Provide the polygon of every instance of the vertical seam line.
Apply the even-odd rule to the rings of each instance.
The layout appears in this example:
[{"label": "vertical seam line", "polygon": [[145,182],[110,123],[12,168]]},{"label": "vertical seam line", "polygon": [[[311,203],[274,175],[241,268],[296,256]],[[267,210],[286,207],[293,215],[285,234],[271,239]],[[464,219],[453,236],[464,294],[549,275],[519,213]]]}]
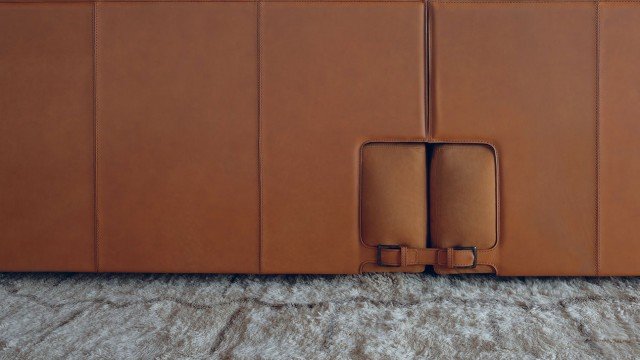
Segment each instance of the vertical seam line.
[{"label": "vertical seam line", "polygon": [[262,104],[262,82],[261,55],[262,51],[261,22],[261,9],[262,7],[261,0],[256,1],[256,6],[257,54],[257,111],[258,133],[258,173],[259,193],[258,206],[259,216],[258,220],[259,232],[259,250],[258,269],[259,273],[262,273],[263,261],[263,195],[263,179],[262,156],[262,126],[261,122]]},{"label": "vertical seam line", "polygon": [[426,133],[427,141],[433,141],[433,132],[435,112],[435,104],[434,99],[435,95],[434,70],[433,48],[434,44],[433,38],[434,28],[434,18],[435,13],[432,2],[425,1],[426,14],[425,21],[425,30],[426,34],[425,39],[427,56],[426,60],[427,74],[426,78],[427,82],[426,86],[428,94],[427,96],[426,123]]},{"label": "vertical seam line", "polygon": [[600,249],[601,245],[600,240],[600,0],[595,0],[596,41],[595,40],[596,56],[595,62],[596,72],[595,76],[596,82],[595,124],[596,138],[595,151],[596,149],[596,225],[596,275],[600,275]]},{"label": "vertical seam line", "polygon": [[98,72],[98,5],[97,1],[94,1],[93,6],[93,56],[94,60],[93,69],[93,90],[94,102],[93,111],[94,133],[94,233],[94,253],[95,271],[100,272],[99,253],[99,248],[100,244],[99,239],[100,231],[99,227],[98,176],[98,163],[99,155],[98,151],[99,145],[98,108],[98,96],[97,92]]},{"label": "vertical seam line", "polygon": [[428,29],[428,4],[426,0],[422,2],[424,7],[423,16],[423,58],[423,70],[424,72],[423,77],[424,85],[423,83],[424,93],[424,115],[425,137],[428,137],[429,133],[429,98],[430,94],[429,85],[429,80],[430,76],[429,71],[429,45],[428,38],[429,34]]}]

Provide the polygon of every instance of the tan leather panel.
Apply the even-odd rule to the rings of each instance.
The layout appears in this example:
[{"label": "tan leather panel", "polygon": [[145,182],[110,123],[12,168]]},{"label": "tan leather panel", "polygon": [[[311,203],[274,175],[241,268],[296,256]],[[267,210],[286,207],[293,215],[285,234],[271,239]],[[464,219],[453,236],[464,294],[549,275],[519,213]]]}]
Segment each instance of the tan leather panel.
[{"label": "tan leather panel", "polygon": [[97,14],[98,127],[99,257],[101,271],[191,272],[258,272],[258,235],[257,96],[256,3],[99,3]]},{"label": "tan leather panel", "polygon": [[595,109],[596,89],[596,11],[594,3],[533,3],[475,3],[433,2],[431,12],[432,107],[431,134],[436,140],[483,140],[495,144],[500,161],[501,232],[499,273],[505,275],[593,275],[596,271],[596,123]]},{"label": "tan leather panel", "polygon": [[[640,3],[633,1],[529,1],[439,0],[429,3],[429,60],[425,59],[425,9],[422,1],[174,0],[168,1],[0,0],[0,271],[118,271],[240,273],[352,273],[374,271],[420,271],[434,265],[438,274],[495,271],[500,275],[639,275],[640,199],[639,190],[640,84]],[[377,243],[405,245],[375,251]],[[430,168],[426,148],[436,146]],[[431,215],[426,207],[428,189],[431,194]],[[430,93],[426,100],[424,89],[428,77]],[[431,245],[425,246],[430,221]],[[474,245],[480,250],[453,248]]]},{"label": "tan leather panel", "polygon": [[93,126],[93,93],[92,6],[88,4],[57,4],[41,5],[19,4],[0,4],[0,145],[0,271],[92,271],[94,267],[94,250]]},{"label": "tan leather panel", "polygon": [[[430,165],[429,177],[430,195],[430,248],[449,248],[474,246],[478,249],[491,249],[498,241],[497,226],[497,191],[495,158],[492,150],[489,146],[473,144],[437,144],[433,147]],[[483,266],[473,269],[451,269],[435,266],[437,273],[466,273],[493,272],[492,268]]]},{"label": "tan leather panel", "polygon": [[[362,151],[361,180],[361,238],[365,245],[374,247],[380,244],[395,245],[401,245],[414,248],[426,247],[427,239],[427,186],[426,145],[422,143],[372,143],[364,146]],[[374,271],[390,271],[419,272],[424,271],[424,266],[413,266],[396,268],[375,267]]]},{"label": "tan leather panel", "polygon": [[600,172],[600,275],[640,275],[640,239],[640,228],[640,66],[640,3],[613,3],[600,5]]},{"label": "tan leather panel", "polygon": [[358,180],[360,147],[367,139],[424,137],[424,5],[418,2],[386,3],[337,3],[275,2],[262,4],[261,29],[261,51],[262,227],[262,271],[269,273],[358,273],[360,262]]},{"label": "tan leather panel", "polygon": [[[258,0],[178,0],[101,0],[99,1],[104,3],[113,2],[145,2],[149,3],[168,2],[187,2],[185,3],[194,2],[242,2],[255,4]],[[0,3],[44,3],[42,2],[51,3],[92,3],[96,0],[0,0]],[[308,2],[333,2],[337,3],[344,2],[367,2],[371,3],[392,2],[414,2],[417,0],[302,0]],[[300,2],[301,0],[259,0],[263,2]],[[553,0],[557,2],[562,0]],[[590,0],[582,0],[586,2]]]}]

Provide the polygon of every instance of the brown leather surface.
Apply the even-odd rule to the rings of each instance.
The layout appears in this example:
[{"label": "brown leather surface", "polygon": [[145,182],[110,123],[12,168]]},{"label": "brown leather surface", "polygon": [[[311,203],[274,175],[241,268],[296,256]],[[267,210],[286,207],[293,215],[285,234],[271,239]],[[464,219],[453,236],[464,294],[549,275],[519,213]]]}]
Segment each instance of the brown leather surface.
[{"label": "brown leather surface", "polygon": [[[414,248],[426,247],[428,222],[427,211],[427,149],[425,143],[372,143],[364,146],[362,152],[360,201],[361,205],[361,239],[365,246],[374,247],[380,244],[404,246]],[[390,271],[419,272],[424,271],[425,266],[400,267],[396,268],[374,266],[367,264],[368,271]]]},{"label": "brown leather surface", "polygon": [[425,138],[424,99],[423,4],[418,2],[386,3],[274,2],[261,4],[260,38],[261,92],[262,245],[261,270],[266,273],[356,273],[360,271],[359,210],[359,147],[368,140],[378,138]]},{"label": "brown leather surface", "polygon": [[92,4],[0,4],[0,271],[94,271],[94,259],[93,114]]},{"label": "brown leather surface", "polygon": [[600,222],[599,261],[600,275],[640,275],[640,238],[640,131],[640,44],[640,3],[621,3],[601,3],[599,31],[600,60],[599,69],[600,95],[599,109],[600,115],[599,131],[600,135],[599,187],[600,199],[599,204]]},{"label": "brown leather surface", "polygon": [[192,272],[258,272],[258,211],[256,5],[249,3],[204,3],[99,3],[96,10],[97,133],[98,247],[99,271]]},{"label": "brown leather surface", "polygon": [[431,71],[431,138],[440,141],[482,140],[494,144],[500,163],[500,261],[498,273],[504,275],[596,275],[596,132],[596,100],[597,96],[596,63],[596,6],[590,2],[534,3],[483,3],[433,2],[430,9]]},{"label": "brown leather surface", "polygon": [[[604,1],[432,1],[427,6],[421,1],[84,1],[1,0],[0,11],[0,271],[117,271],[270,273],[354,273],[370,271],[419,271],[434,264],[440,273],[468,272],[459,268],[478,262],[473,272],[493,270],[499,275],[639,275],[640,196],[637,187],[640,170],[639,121],[640,2]],[[416,149],[435,146],[459,149],[469,145],[493,149],[498,168],[496,204],[498,229],[489,227],[490,210],[468,213],[455,205],[470,201],[491,204],[487,183],[470,180],[459,192],[459,182],[478,176],[489,182],[486,159],[453,159],[465,171],[450,181],[433,180],[430,191],[446,195],[458,218],[421,213],[418,201],[405,208],[393,199],[426,199],[427,162],[403,176],[405,160],[422,162],[422,152],[395,159],[385,152],[373,158],[388,163],[389,174],[364,164],[364,143],[395,143]],[[385,191],[360,188],[370,171],[394,184]],[[423,234],[431,221],[433,243],[426,249]],[[478,253],[451,248],[459,244],[479,246]],[[407,246],[378,250],[365,242]]]},{"label": "brown leather surface", "polygon": [[[449,248],[474,246],[479,249],[490,249],[496,245],[498,240],[497,227],[497,191],[495,157],[493,151],[489,146],[476,144],[435,144],[432,151],[429,175],[430,199],[430,247],[439,248]],[[435,271],[439,274],[493,272],[492,267],[480,266],[474,269],[451,269],[447,267],[436,266]]]}]

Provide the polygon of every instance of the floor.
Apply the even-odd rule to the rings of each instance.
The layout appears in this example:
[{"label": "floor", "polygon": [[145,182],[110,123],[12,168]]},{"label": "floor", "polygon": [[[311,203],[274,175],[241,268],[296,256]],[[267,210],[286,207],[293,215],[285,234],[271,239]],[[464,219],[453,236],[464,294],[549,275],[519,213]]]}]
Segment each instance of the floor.
[{"label": "floor", "polygon": [[502,279],[482,276],[460,277],[441,277],[428,274],[381,274],[357,276],[269,276],[82,274],[0,274],[0,359],[132,359],[216,359],[384,359],[436,357],[467,359],[540,359],[640,358],[640,279],[605,278],[601,279],[520,278]]}]

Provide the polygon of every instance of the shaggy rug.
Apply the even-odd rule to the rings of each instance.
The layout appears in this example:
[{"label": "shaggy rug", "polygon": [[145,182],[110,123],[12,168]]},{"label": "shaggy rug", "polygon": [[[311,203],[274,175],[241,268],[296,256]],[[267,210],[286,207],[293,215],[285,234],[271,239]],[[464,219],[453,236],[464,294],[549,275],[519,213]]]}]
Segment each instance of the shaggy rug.
[{"label": "shaggy rug", "polygon": [[140,359],[217,358],[244,359],[383,359],[435,357],[480,359],[496,358],[517,359],[552,358],[566,359],[615,358],[640,358],[640,279],[496,279],[492,277],[439,277],[431,275],[386,274],[357,276],[267,276],[138,275],[41,274],[0,274],[0,359],[44,359],[71,358]]}]

